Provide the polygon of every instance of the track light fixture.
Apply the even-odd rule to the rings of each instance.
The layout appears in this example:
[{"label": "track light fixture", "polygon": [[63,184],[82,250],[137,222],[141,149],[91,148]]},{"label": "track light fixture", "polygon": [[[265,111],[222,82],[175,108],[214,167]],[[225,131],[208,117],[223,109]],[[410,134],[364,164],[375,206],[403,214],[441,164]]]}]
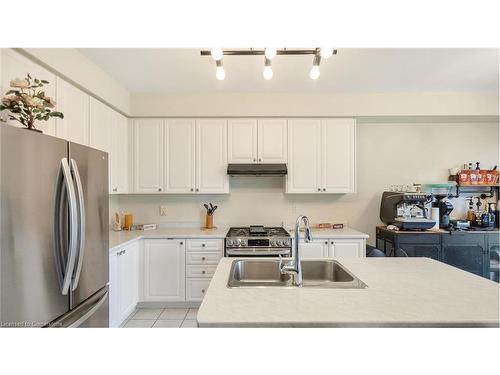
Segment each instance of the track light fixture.
[{"label": "track light fixture", "polygon": [[216,78],[219,80],[224,80],[226,76],[223,66],[222,61],[222,59],[218,59],[220,60],[216,60]]},{"label": "track light fixture", "polygon": [[319,66],[321,61],[321,57],[319,53],[317,53],[314,57],[313,61],[313,65],[309,74],[310,78],[314,80],[318,79],[320,75],[320,71]]},{"label": "track light fixture", "polygon": [[216,61],[216,76],[218,80],[224,80],[226,75],[223,67],[222,60],[224,55],[239,56],[265,55],[265,66],[263,72],[264,79],[269,80],[273,78],[273,72],[270,61],[278,55],[313,55],[313,65],[309,74],[310,78],[314,80],[318,79],[320,75],[320,70],[319,66],[322,58],[326,60],[332,56],[338,54],[336,49],[329,47],[310,49],[277,49],[273,47],[268,47],[263,50],[261,49],[233,50],[224,50],[220,48],[213,48],[210,50],[204,50],[200,51],[201,56],[210,56]]},{"label": "track light fixture", "polygon": [[265,67],[263,71],[263,75],[264,79],[268,80],[272,79],[273,75],[273,71],[271,67],[271,61],[270,59],[266,57],[265,60]]}]

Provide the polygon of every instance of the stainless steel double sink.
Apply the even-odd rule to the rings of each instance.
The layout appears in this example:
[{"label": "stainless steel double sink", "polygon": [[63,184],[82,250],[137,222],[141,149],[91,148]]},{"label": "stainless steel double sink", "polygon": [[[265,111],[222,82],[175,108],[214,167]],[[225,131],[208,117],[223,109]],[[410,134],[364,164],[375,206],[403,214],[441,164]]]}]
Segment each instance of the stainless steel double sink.
[{"label": "stainless steel double sink", "polygon": [[[266,287],[275,287],[298,288],[292,285],[291,275],[281,273],[279,260],[271,259],[240,259],[232,262],[228,284],[228,288],[251,287],[263,288]],[[303,287],[308,288],[355,288],[362,289],[368,286],[345,268],[338,261],[329,259],[324,259],[312,260],[301,260],[303,279]]]}]

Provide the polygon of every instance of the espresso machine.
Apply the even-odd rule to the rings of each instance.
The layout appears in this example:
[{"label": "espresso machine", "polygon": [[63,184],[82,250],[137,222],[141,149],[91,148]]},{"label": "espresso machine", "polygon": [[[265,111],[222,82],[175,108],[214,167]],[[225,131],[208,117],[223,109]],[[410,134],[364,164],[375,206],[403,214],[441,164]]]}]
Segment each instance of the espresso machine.
[{"label": "espresso machine", "polygon": [[432,195],[420,192],[399,192],[387,191],[383,192],[380,209],[380,218],[386,225],[395,225],[401,230],[426,230],[432,228],[435,224],[434,220],[427,219],[427,210],[426,205],[432,201]]}]

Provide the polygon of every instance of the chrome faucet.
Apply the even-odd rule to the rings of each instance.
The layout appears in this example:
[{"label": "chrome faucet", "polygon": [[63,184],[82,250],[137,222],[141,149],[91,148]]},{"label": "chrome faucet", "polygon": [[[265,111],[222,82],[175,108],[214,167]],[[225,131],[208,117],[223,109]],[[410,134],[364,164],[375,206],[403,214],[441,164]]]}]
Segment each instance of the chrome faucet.
[{"label": "chrome faucet", "polygon": [[310,242],[312,239],[310,227],[309,223],[309,219],[305,215],[301,215],[296,219],[295,232],[295,236],[294,251],[292,255],[292,259],[286,264],[282,265],[280,260],[280,270],[282,274],[291,274],[293,277],[292,281],[293,285],[301,287],[303,283],[300,252],[299,247],[299,236],[300,226],[303,221],[305,227],[305,231],[304,238],[305,242]]}]

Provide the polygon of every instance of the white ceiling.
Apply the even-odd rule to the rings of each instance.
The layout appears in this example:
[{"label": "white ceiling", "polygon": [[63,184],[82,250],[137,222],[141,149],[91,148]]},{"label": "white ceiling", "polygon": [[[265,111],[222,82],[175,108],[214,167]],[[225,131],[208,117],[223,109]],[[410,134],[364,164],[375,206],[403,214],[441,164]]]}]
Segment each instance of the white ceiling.
[{"label": "white ceiling", "polygon": [[499,63],[498,50],[494,49],[339,49],[337,55],[321,62],[321,77],[315,81],[311,80],[308,75],[312,62],[312,56],[277,56],[272,62],[274,77],[269,81],[263,80],[262,73],[264,62],[263,56],[224,56],[225,81],[215,79],[215,65],[211,58],[200,56],[199,49],[123,49],[103,48],[101,49],[80,49],[80,51],[131,92],[263,92],[380,92],[389,91],[396,92],[421,91],[432,92],[463,91],[498,92],[499,76]]}]

